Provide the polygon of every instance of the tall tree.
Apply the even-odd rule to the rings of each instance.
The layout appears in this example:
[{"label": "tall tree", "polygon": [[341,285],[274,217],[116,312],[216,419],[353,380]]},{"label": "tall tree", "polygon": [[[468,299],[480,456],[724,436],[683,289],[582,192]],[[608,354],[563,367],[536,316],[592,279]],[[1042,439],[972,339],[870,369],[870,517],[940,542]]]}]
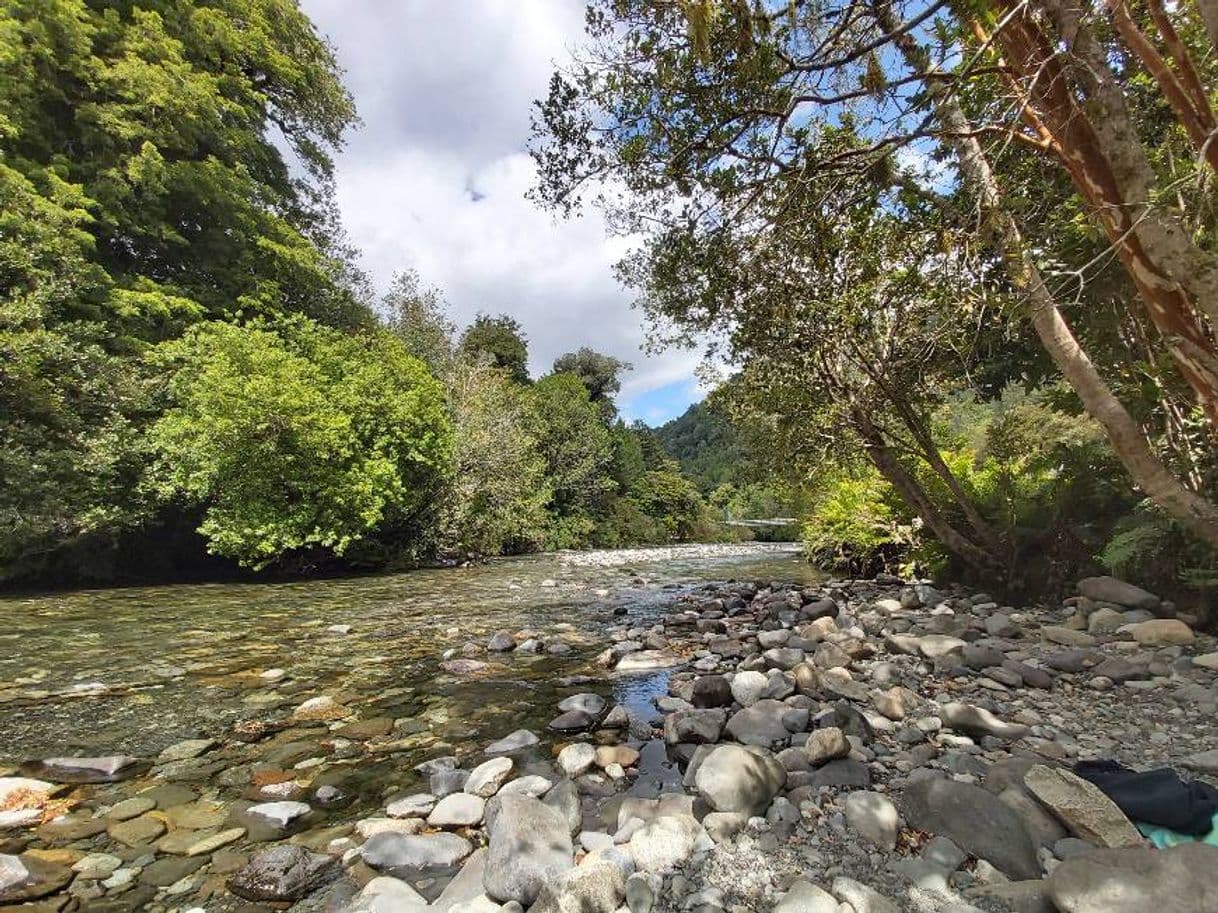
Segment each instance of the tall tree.
[{"label": "tall tree", "polygon": [[596,351],[588,347],[581,347],[578,351],[566,353],[555,360],[552,370],[554,374],[567,373],[577,376],[588,391],[591,400],[598,405],[607,421],[611,421],[618,415],[614,397],[621,389],[621,373],[633,369],[630,363]]},{"label": "tall tree", "polygon": [[327,324],[368,325],[329,200],[330,158],[355,114],[331,50],[293,0],[171,0],[110,4],[71,0],[12,0],[0,7],[0,317],[0,575],[38,561],[58,544],[83,533],[119,528],[144,510],[133,494],[149,458],[139,432],[149,419],[142,351],[203,319],[240,320],[258,315],[307,314]]},{"label": "tall tree", "polygon": [[527,340],[518,321],[508,315],[491,316],[479,313],[475,320],[463,333],[460,342],[460,351],[469,358],[486,358],[493,365],[507,372],[508,376],[519,384],[529,382]]},{"label": "tall tree", "polygon": [[[1017,290],[1039,339],[1087,408],[1099,420],[1129,473],[1154,501],[1204,539],[1218,545],[1218,509],[1153,444],[1096,368],[1046,280],[995,174],[991,159],[1008,145],[1058,157],[1082,197],[1081,214],[1107,232],[1126,277],[1164,334],[1155,345],[1169,354],[1213,427],[1209,373],[1214,326],[1192,327],[1203,313],[1210,252],[1177,230],[1182,221],[1208,219],[1206,208],[1154,188],[1171,186],[1138,161],[1137,131],[1173,109],[1161,99],[1145,123],[1136,124],[1127,112],[1134,105],[1110,70],[1123,48],[1112,34],[1096,40],[1090,19],[1047,0],[1029,4],[983,6],[983,15],[937,3],[848,0],[826,4],[703,1],[677,5],[647,0],[625,4],[595,0],[588,9],[589,44],[570,72],[555,75],[547,101],[540,105],[535,153],[542,175],[539,196],[555,207],[577,206],[583,190],[609,177],[629,192],[595,197],[624,229],[658,235],[675,228],[780,224],[802,230],[790,207],[817,180],[820,206],[838,210],[870,187],[881,191],[880,208],[900,214],[913,198],[936,204],[963,226],[973,210],[953,197],[967,196],[981,205],[983,234],[1009,286]],[[916,164],[936,156],[953,158],[958,170],[939,176]],[[1190,35],[1196,11],[1183,4],[1171,13]],[[689,313],[695,326],[713,305],[708,295]],[[1012,65],[990,58],[995,44],[1019,60]],[[1092,262],[1072,266],[1074,276],[1094,273]],[[1086,110],[1075,112],[1074,97],[1086,98]]]}]

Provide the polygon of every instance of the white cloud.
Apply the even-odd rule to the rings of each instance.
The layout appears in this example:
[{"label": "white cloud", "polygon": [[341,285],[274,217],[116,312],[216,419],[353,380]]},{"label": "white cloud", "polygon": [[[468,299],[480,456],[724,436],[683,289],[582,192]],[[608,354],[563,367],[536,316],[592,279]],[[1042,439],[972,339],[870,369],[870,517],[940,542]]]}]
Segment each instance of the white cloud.
[{"label": "white cloud", "polygon": [[639,350],[644,337],[641,315],[630,308],[630,293],[618,285],[610,269],[628,248],[628,240],[608,237],[599,215],[561,222],[523,198],[535,175],[526,148],[532,100],[543,96],[555,62],[582,38],[582,0],[530,0],[524,3],[476,0],[453,4],[424,0],[304,0],[304,8],[334,43],[364,124],[337,160],[338,201],[351,238],[363,252],[363,265],[382,289],[397,270],[416,267],[425,283],[442,288],[459,323],[468,322],[477,312],[508,313],[520,321],[530,341],[532,370],[545,371],[556,356],[585,344],[634,363],[636,371],[625,379],[623,399],[630,414],[643,414],[647,394],[663,386],[690,380],[698,357],[685,351],[649,357]]}]

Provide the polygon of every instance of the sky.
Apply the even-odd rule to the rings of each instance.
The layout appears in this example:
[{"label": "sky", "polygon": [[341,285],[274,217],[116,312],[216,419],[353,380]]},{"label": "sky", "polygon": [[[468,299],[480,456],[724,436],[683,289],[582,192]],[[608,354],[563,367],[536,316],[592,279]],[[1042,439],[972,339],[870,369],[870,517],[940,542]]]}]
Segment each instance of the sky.
[{"label": "sky", "polygon": [[543,96],[556,62],[561,62],[582,37],[583,0],[356,0],[303,0],[302,6],[334,46],[363,123],[351,133],[336,161],[337,200],[351,241],[362,251],[362,266],[382,291],[398,270],[416,268],[424,284],[441,289],[459,326],[466,324],[479,312],[512,314],[522,325],[530,345],[530,367],[535,377],[547,371],[557,356],[585,345],[633,363],[618,400],[623,416],[656,425],[676,416],[703,395],[694,376],[698,353],[680,350],[650,356],[639,350],[644,338],[643,315],[630,307],[631,295],[612,276],[612,266],[629,247],[629,239],[610,237],[596,212],[568,221],[541,210],[523,197],[534,181],[534,167],[526,151],[532,101]]}]

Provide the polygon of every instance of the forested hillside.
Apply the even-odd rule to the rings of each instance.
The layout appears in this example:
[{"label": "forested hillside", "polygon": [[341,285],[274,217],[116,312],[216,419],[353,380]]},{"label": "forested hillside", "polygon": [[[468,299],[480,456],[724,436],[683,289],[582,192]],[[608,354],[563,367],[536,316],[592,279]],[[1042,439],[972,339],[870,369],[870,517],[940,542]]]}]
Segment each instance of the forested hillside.
[{"label": "forested hillside", "polygon": [[585,348],[571,353],[535,384],[527,375],[527,341],[511,317],[482,316],[461,332],[446,322],[439,298],[408,274],[380,301],[357,270],[332,205],[332,157],[357,116],[330,49],[293,0],[153,0],[136,5],[16,0],[0,12],[0,449],[0,581],[73,582],[208,575],[244,569],[305,572],[542,548],[657,541],[708,535],[706,508],[692,484],[617,419],[613,399],[623,364]]}]

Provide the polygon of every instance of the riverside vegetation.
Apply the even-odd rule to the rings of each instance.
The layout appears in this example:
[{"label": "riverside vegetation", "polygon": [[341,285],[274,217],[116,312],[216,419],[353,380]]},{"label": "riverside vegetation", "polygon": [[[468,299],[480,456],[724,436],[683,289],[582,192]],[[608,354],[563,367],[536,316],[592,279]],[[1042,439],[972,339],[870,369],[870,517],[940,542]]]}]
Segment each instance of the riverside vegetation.
[{"label": "riverside vegetation", "polygon": [[378,300],[355,269],[331,205],[331,159],[356,115],[330,50],[292,0],[260,2],[154,2],[112,9],[73,0],[8,3],[0,14],[5,49],[0,64],[0,581],[63,583],[225,575],[238,566],[288,573],[331,571],[429,559],[721,536],[701,495],[643,429],[619,421],[613,402],[625,364],[584,347],[564,356],[535,384],[528,375],[526,340],[511,317],[482,315],[460,332],[446,320],[442,300],[408,271]]}]

